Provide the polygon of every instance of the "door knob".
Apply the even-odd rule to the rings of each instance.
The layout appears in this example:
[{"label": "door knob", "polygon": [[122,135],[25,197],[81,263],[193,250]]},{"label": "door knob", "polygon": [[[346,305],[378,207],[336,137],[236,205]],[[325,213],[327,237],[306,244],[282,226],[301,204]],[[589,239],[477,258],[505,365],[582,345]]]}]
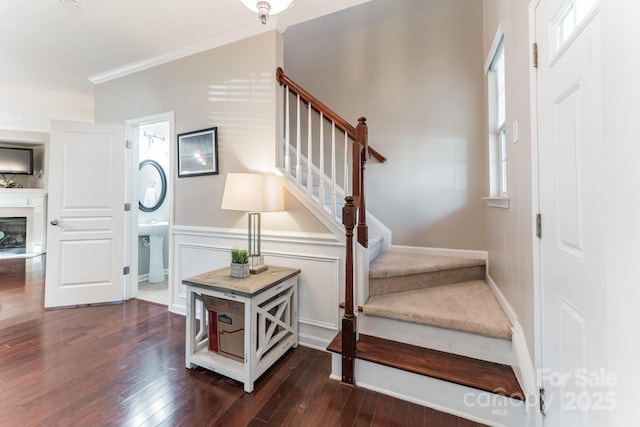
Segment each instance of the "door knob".
[{"label": "door knob", "polygon": [[55,219],[51,221],[50,222],[51,225],[55,226],[59,225],[59,223],[58,219]]}]

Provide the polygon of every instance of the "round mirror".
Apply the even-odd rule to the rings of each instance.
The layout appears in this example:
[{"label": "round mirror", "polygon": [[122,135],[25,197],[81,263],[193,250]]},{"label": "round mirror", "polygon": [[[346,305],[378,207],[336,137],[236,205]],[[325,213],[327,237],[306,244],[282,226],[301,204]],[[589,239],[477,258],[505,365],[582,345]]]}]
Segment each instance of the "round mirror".
[{"label": "round mirror", "polygon": [[167,183],[166,176],[163,169],[159,163],[153,160],[144,160],[139,165],[139,209],[145,212],[152,212],[158,209],[165,199],[167,188]]}]

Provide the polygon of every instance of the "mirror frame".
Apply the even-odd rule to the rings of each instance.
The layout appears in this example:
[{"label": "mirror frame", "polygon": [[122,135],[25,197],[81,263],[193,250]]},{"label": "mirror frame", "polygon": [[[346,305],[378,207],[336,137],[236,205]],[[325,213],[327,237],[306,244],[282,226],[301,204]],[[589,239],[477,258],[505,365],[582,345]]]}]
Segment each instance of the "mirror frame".
[{"label": "mirror frame", "polygon": [[158,162],[153,160],[147,159],[139,163],[139,172],[144,166],[150,165],[155,168],[160,176],[161,182],[161,190],[160,194],[154,206],[148,207],[143,205],[139,198],[139,209],[144,212],[153,212],[157,210],[162,204],[166,196],[167,190],[167,180],[166,175],[162,167]]}]

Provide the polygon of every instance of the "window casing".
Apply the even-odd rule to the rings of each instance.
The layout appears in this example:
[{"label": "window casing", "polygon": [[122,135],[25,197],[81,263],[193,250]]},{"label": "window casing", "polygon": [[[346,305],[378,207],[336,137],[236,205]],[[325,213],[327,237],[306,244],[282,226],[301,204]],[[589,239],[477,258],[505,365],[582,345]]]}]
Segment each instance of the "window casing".
[{"label": "window casing", "polygon": [[489,176],[490,198],[502,198],[507,197],[508,186],[507,179],[508,174],[507,155],[506,112],[505,56],[504,51],[504,38],[501,34],[487,68],[488,82],[489,136]]}]

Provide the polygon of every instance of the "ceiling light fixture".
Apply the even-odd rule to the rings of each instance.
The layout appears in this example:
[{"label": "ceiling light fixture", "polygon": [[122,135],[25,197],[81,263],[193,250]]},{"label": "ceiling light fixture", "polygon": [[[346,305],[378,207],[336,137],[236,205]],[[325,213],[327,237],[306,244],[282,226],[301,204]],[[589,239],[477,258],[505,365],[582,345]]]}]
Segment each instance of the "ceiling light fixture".
[{"label": "ceiling light fixture", "polygon": [[262,0],[240,0],[246,7],[258,14],[259,19],[262,24],[266,24],[267,21],[270,15],[275,15],[293,6],[297,0],[268,0],[270,1]]}]

